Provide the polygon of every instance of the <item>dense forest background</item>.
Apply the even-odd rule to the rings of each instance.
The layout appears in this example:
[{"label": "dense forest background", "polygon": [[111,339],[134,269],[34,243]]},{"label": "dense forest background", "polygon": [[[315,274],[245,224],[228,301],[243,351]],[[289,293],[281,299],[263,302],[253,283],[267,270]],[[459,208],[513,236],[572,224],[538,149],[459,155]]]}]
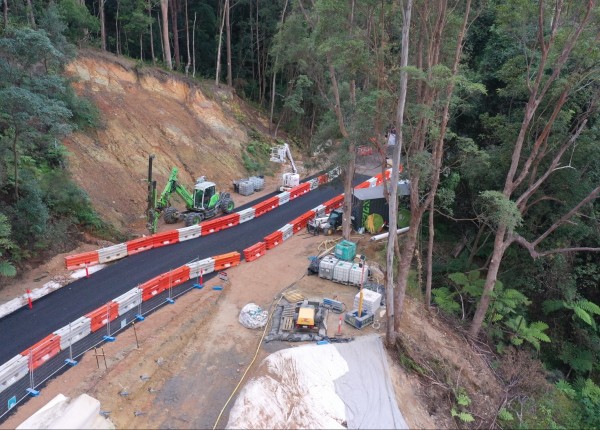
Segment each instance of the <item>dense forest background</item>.
[{"label": "dense forest background", "polygon": [[[499,420],[503,426],[542,427],[600,427],[600,288],[600,206],[600,158],[598,105],[600,86],[600,10],[594,1],[491,0],[485,1],[414,0],[411,21],[406,20],[405,2],[386,0],[57,0],[4,0],[0,42],[0,274],[13,277],[20,262],[63,243],[81,228],[113,238],[117,234],[96,215],[87,197],[68,177],[61,138],[75,129],[98,126],[98,113],[92,104],[76,96],[60,71],[76,55],[76,46],[94,47],[236,89],[237,94],[269,113],[274,137],[282,128],[295,137],[297,146],[308,154],[320,150],[334,151],[335,161],[351,170],[356,145],[370,145],[382,152],[390,126],[395,126],[401,73],[409,75],[403,132],[403,176],[411,180],[414,190],[410,200],[413,247],[401,242],[407,252],[408,291],[479,333],[501,354],[514,356],[515,368],[529,366],[523,356],[540,358],[555,389],[536,393],[532,373],[514,371]],[[401,27],[410,22],[408,67],[400,68]],[[468,409],[461,403],[461,420],[469,421]]]}]

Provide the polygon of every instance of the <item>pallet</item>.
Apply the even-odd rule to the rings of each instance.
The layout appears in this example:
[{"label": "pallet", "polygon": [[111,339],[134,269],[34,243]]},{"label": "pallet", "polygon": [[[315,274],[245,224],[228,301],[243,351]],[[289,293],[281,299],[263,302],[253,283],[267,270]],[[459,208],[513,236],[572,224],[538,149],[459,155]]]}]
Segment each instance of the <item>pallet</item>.
[{"label": "pallet", "polygon": [[299,290],[295,289],[287,292],[283,294],[283,297],[290,303],[294,303],[303,301],[306,298]]},{"label": "pallet", "polygon": [[293,317],[285,317],[283,318],[282,319],[281,326],[281,330],[284,331],[292,331],[294,328],[294,322]]}]

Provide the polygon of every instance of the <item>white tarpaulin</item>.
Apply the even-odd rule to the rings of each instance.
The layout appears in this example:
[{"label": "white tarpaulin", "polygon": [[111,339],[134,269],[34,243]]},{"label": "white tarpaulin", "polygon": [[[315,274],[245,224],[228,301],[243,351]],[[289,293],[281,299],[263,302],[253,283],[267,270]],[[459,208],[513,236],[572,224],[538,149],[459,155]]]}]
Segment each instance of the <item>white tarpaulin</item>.
[{"label": "white tarpaulin", "polygon": [[249,381],[239,394],[231,410],[227,428],[381,428],[408,428],[398,408],[390,378],[384,349],[379,336],[364,336],[346,344],[308,345],[282,350],[268,356],[260,365],[258,371],[259,376]]}]

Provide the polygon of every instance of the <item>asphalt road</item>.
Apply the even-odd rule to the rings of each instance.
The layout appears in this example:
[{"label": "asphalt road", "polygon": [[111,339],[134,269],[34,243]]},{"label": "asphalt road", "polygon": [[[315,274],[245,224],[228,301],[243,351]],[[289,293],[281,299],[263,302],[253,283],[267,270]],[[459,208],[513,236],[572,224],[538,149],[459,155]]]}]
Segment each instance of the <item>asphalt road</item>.
[{"label": "asphalt road", "polygon": [[[36,301],[31,311],[25,307],[0,319],[0,364],[4,363],[53,332],[115,298],[136,286],[158,275],[183,265],[197,258],[201,259],[234,251],[242,252],[246,248],[262,240],[266,236],[303,213],[334,197],[342,192],[342,184],[338,182],[322,186],[275,209],[255,219],[223,231],[176,244],[146,251],[120,260],[93,274],[88,278],[82,278]],[[364,181],[368,177],[355,175],[355,184]],[[238,210],[255,205],[256,201],[240,207]]]}]

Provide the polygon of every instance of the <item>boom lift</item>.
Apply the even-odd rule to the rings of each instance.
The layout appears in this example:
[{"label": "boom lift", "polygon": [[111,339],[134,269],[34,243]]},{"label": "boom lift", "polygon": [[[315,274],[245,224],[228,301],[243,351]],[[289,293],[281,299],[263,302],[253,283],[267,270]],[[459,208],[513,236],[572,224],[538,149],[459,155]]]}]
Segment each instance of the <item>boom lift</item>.
[{"label": "boom lift", "polygon": [[[234,209],[235,205],[228,192],[217,192],[215,183],[207,181],[204,176],[198,178],[191,193],[177,179],[178,169],[173,167],[166,185],[158,200],[156,198],[156,181],[152,181],[152,161],[155,156],[151,155],[149,159],[149,175],[148,179],[149,189],[147,217],[148,221],[147,227],[151,233],[155,233],[158,220],[162,214],[166,224],[174,224],[183,218],[186,226],[190,226],[223,213],[230,214]],[[181,212],[170,204],[170,197],[174,192],[184,200],[186,207],[186,212]]]},{"label": "boom lift", "polygon": [[281,163],[286,163],[286,156],[290,161],[292,169],[292,172],[283,173],[282,178],[282,185],[277,189],[280,191],[288,191],[294,187],[299,185],[299,175],[294,161],[288,143],[283,144],[273,148],[272,149],[270,160],[274,162]]}]

